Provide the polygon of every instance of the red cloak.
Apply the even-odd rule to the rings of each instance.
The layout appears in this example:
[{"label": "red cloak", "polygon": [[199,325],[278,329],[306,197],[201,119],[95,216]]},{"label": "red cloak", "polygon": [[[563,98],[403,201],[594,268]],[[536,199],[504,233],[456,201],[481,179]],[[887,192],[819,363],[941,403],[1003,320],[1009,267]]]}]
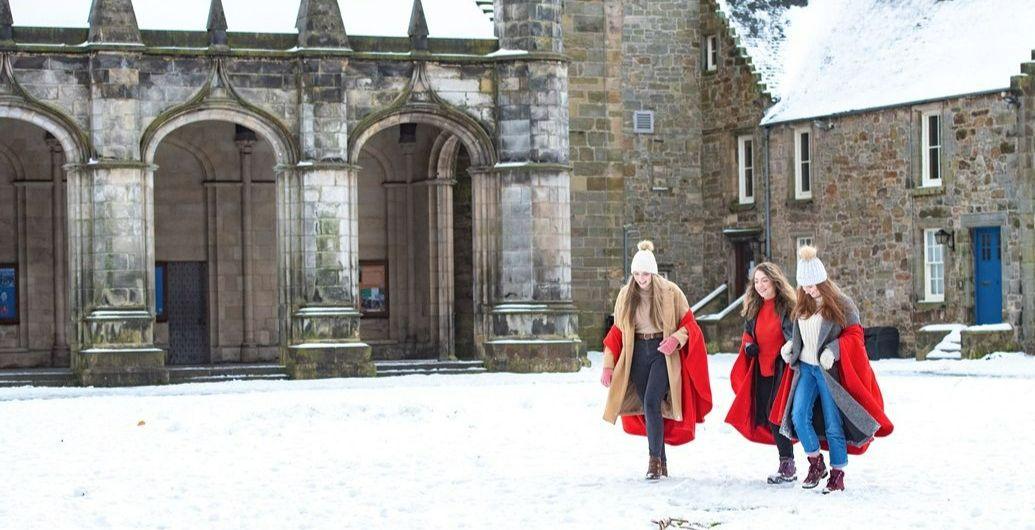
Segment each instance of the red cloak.
[{"label": "red cloak", "polygon": [[[702,423],[712,407],[712,400],[707,363],[707,354],[702,333],[695,319],[692,311],[687,311],[680,321],[679,327],[685,327],[689,332],[687,341],[679,351],[681,360],[682,406],[682,421],[664,418],[664,443],[671,445],[681,445],[694,440],[696,423]],[[646,436],[646,427],[644,415],[623,415],[621,419],[623,428],[628,434]],[[622,351],[622,334],[617,326],[612,326],[603,344],[614,353],[616,362]]]},{"label": "red cloak", "polygon": [[[850,395],[879,425],[874,437],[883,437],[892,433],[894,427],[885,413],[882,394],[870,365],[865,349],[862,326],[857,323],[844,329],[839,337],[840,359],[835,366],[836,375],[839,382]],[[792,399],[790,389],[794,373],[793,369],[786,370],[771,412],[770,420],[778,425],[782,423],[788,400]],[[848,453],[855,455],[864,453],[873,439],[859,445],[848,444]],[[821,446],[827,447],[825,440]]]},{"label": "red cloak", "polygon": [[757,358],[750,358],[745,354],[744,345],[754,341],[746,331],[743,335],[738,357],[731,371],[730,380],[735,397],[725,420],[750,441],[766,444],[776,444],[769,426],[764,425],[756,425],[753,419],[754,374],[756,369]]}]

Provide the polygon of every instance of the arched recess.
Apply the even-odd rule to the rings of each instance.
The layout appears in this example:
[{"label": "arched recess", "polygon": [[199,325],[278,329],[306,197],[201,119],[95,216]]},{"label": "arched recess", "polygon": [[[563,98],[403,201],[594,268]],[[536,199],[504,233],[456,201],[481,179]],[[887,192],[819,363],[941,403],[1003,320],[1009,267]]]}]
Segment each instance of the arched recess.
[{"label": "arched recess", "polygon": [[[293,246],[288,235],[293,231],[286,225],[293,217],[291,206],[293,171],[299,161],[299,151],[286,127],[272,116],[239,100],[226,97],[206,98],[200,95],[190,102],[163,114],[145,130],[140,143],[142,160],[152,172],[157,170],[156,156],[163,141],[171,141],[173,146],[191,151],[208,175],[214,174],[213,163],[190,145],[179,145],[173,133],[185,127],[204,122],[217,122],[237,125],[253,131],[257,137],[268,144],[274,157],[273,177],[275,181],[275,226],[271,227],[275,234],[276,298],[278,329],[275,334],[280,343],[287,339],[287,328],[284,309],[289,300],[290,260]],[[221,335],[220,319],[212,315],[221,315],[219,277],[237,269],[233,267],[224,271],[221,254],[217,249],[221,236],[219,231],[211,228],[214,219],[209,219],[208,240],[208,256],[203,264],[208,274],[209,311],[208,320],[210,362],[264,362],[270,360],[262,352],[269,346],[257,338],[262,317],[257,316],[263,295],[256,270],[260,263],[255,261],[255,249],[267,244],[258,234],[250,236],[241,251],[241,305],[243,314],[240,318],[244,326],[240,345]],[[265,204],[252,199],[252,190],[258,183],[240,184],[241,188],[241,235],[254,232],[252,219]],[[206,217],[214,216],[221,193],[215,188],[206,188]],[[169,267],[182,264],[170,262]],[[213,182],[207,176],[204,182]],[[152,230],[157,225],[151,221]]]},{"label": "arched recess", "polygon": [[[406,218],[389,215],[388,234],[397,234],[408,228],[392,228],[402,223],[408,225],[418,239],[426,238],[426,244],[407,245],[405,253],[389,242],[388,275],[392,278],[405,278],[405,282],[394,282],[396,294],[405,288],[410,296],[405,304],[409,311],[406,327],[397,319],[389,323],[395,337],[414,336],[413,288],[427,290],[426,300],[415,300],[428,309],[416,317],[429,317],[430,339],[441,359],[467,354],[474,348],[457,349],[458,343],[473,344],[480,334],[475,323],[482,320],[470,309],[464,337],[458,338],[454,310],[457,306],[455,282],[458,270],[455,249],[462,247],[465,307],[486,308],[493,279],[498,217],[498,185],[492,171],[497,159],[493,143],[484,128],[475,120],[462,112],[441,104],[409,103],[370,116],[361,121],[350,137],[349,162],[359,167],[361,156],[371,156],[377,161],[376,149],[367,149],[368,145],[380,145],[381,133],[404,124],[416,124],[436,132],[427,152],[427,166],[411,176],[418,180],[396,179],[393,183],[389,203],[395,207],[407,203]],[[466,233],[454,235],[454,207],[453,186],[456,181],[456,160],[462,150],[470,160],[470,175],[463,200],[474,219]],[[423,332],[416,331],[418,344]],[[419,257],[414,259],[409,252],[417,252]]]}]

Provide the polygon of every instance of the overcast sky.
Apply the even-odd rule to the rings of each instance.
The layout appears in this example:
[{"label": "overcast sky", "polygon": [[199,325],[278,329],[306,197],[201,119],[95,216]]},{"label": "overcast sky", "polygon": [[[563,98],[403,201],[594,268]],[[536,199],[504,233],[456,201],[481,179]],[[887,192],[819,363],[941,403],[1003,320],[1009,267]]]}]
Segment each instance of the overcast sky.
[{"label": "overcast sky", "polygon": [[[406,36],[413,0],[339,0],[346,32],[355,35]],[[293,33],[300,0],[223,0],[229,31]],[[423,0],[431,37],[460,37],[493,38],[492,23],[472,0]],[[210,0],[133,0],[139,26],[143,29],[205,30]],[[10,0],[15,26],[86,27],[91,0]]]}]

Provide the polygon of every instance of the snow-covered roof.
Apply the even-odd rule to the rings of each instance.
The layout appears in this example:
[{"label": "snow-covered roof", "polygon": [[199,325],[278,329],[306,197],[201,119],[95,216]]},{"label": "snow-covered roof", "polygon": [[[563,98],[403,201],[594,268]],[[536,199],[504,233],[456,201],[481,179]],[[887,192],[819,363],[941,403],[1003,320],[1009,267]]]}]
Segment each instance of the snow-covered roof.
[{"label": "snow-covered roof", "polygon": [[[350,35],[393,36],[406,36],[413,0],[338,0],[346,32]],[[299,0],[222,0],[229,32],[296,33],[295,24],[299,7]],[[431,38],[494,38],[492,23],[472,0],[422,0]],[[205,31],[210,0],[132,0],[140,29],[183,30]],[[87,27],[91,0],[10,0],[15,26],[70,27]]]},{"label": "snow-covered roof", "polygon": [[1020,64],[1030,60],[1035,41],[1030,21],[1035,20],[1035,0],[790,0],[770,1],[767,8],[754,7],[757,3],[746,0],[717,0],[772,94],[779,100],[761,121],[765,125],[1009,88],[1011,76],[1019,73]]}]

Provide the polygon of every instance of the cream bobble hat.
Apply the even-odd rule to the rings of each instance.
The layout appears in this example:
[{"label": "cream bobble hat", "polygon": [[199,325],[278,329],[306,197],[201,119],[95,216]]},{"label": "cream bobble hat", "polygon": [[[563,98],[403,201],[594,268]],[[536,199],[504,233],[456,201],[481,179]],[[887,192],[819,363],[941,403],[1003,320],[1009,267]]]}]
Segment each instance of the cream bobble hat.
[{"label": "cream bobble hat", "polygon": [[796,275],[797,285],[800,287],[817,285],[827,280],[828,276],[823,264],[817,256],[818,251],[815,247],[807,245],[798,248],[798,258]]},{"label": "cream bobble hat", "polygon": [[650,240],[645,240],[638,243],[637,247],[638,251],[634,256],[631,263],[630,272],[648,272],[654,274],[658,274],[658,266],[653,252],[654,246]]}]

